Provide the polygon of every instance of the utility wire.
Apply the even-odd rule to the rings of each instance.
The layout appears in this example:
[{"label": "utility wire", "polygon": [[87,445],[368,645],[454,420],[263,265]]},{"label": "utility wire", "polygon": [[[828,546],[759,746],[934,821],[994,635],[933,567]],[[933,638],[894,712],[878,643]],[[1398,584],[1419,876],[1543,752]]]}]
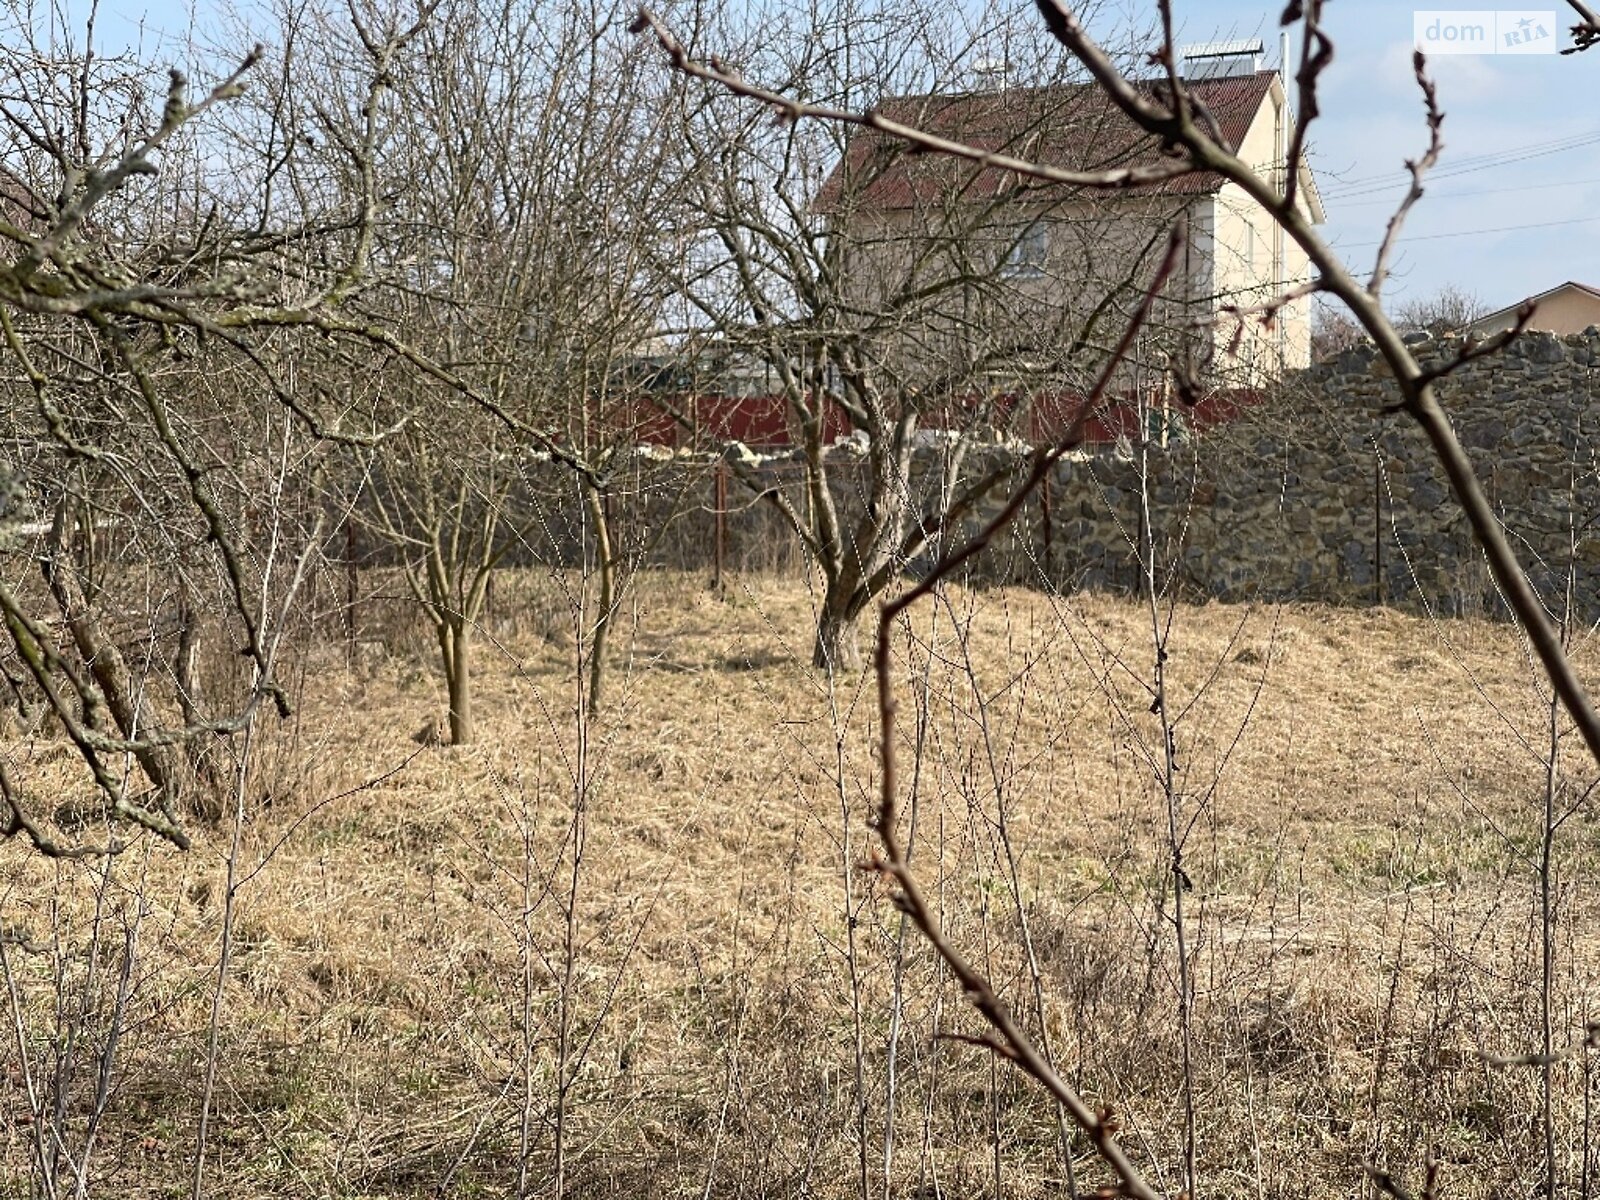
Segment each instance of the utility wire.
[{"label": "utility wire", "polygon": [[[1537,191],[1575,186],[1600,185],[1600,177],[1584,179],[1565,180],[1464,191],[1434,192],[1430,187],[1426,192],[1426,198],[1431,201],[1450,200],[1515,192]],[[1379,199],[1350,201],[1341,207],[1393,206],[1393,198],[1386,197]]]},{"label": "utility wire", "polygon": [[[1430,180],[1449,179],[1495,169],[1559,153],[1564,153],[1585,147],[1600,141],[1600,134],[1557,146],[1518,154],[1509,152],[1491,161],[1465,166],[1458,165],[1431,171],[1426,177]],[[1358,186],[1335,186],[1327,191],[1333,198],[1347,198],[1389,191],[1404,184],[1404,178],[1397,172],[1382,181]]]},{"label": "utility wire", "polygon": [[[1546,150],[1513,157],[1509,157],[1490,163],[1463,169],[1431,171],[1427,177],[1428,181],[1446,180],[1524,162],[1558,152],[1557,150]],[[1340,200],[1389,192],[1402,185],[1403,180],[1396,178],[1385,184],[1346,191],[1334,191],[1329,198]],[[1579,148],[1600,141],[1600,136],[1587,141],[1561,147],[1560,152]]]},{"label": "utility wire", "polygon": [[[1600,141],[1600,130],[1591,130],[1583,133],[1568,135],[1564,137],[1451,160],[1449,165],[1431,174],[1430,178],[1441,178],[1450,175],[1471,173],[1581,147]],[[1334,180],[1324,191],[1325,195],[1348,195],[1404,183],[1403,177],[1396,171],[1367,176]]]},{"label": "utility wire", "polygon": [[[1477,229],[1411,236],[1402,235],[1400,242],[1426,241],[1518,231],[1596,223],[1600,219],[1600,215],[1586,217]],[[1351,243],[1338,246],[1341,251],[1375,247],[1381,244],[1381,239],[1368,242]]]}]

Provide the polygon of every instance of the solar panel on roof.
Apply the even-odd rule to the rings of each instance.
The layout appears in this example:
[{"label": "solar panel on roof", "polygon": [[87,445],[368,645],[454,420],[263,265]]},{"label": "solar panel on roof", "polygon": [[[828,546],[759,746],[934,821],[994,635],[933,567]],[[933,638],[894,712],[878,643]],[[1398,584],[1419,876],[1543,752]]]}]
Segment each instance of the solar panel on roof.
[{"label": "solar panel on roof", "polygon": [[1195,79],[1228,78],[1255,74],[1260,68],[1265,45],[1258,39],[1195,43],[1178,50],[1184,78]]}]

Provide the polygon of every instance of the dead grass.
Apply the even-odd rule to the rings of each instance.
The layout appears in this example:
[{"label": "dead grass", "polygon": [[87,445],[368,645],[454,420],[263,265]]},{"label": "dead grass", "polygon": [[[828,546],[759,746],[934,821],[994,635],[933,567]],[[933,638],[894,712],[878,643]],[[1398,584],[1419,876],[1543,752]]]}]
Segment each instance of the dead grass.
[{"label": "dead grass", "polygon": [[[861,872],[876,776],[870,679],[822,680],[808,667],[811,599],[802,586],[746,577],[721,601],[682,576],[643,578],[619,643],[615,705],[577,743],[576,649],[548,579],[531,576],[500,586],[479,655],[479,744],[420,749],[410,735],[443,706],[431,659],[402,606],[371,606],[357,671],[330,645],[303,659],[298,716],[266,737],[248,800],[207,1196],[501,1194],[515,1183],[523,1107],[531,1112],[531,1183],[548,1191],[574,799],[587,825],[566,1011],[583,1057],[570,1065],[567,1188],[576,1195],[856,1195],[855,1026],[845,948],[854,918],[871,1188],[883,1191],[885,1079],[900,918],[882,889]],[[1536,1048],[1534,878],[1545,719],[1535,671],[1509,628],[1478,622],[1431,623],[1392,612],[1206,605],[1178,609],[1173,643],[1194,926],[1203,1178],[1214,1195],[1344,1196],[1361,1187],[1363,1160],[1416,1173],[1425,1144],[1438,1144],[1452,1197],[1524,1192],[1535,1175],[1534,1071],[1484,1061]],[[1025,914],[1046,983],[1045,1028],[1078,1086],[1123,1114],[1127,1138],[1159,1182],[1174,1185],[1180,1126],[1163,812],[1149,772],[1149,613],[1118,598],[952,590],[898,642],[906,762],[916,753],[916,856],[956,937],[1036,1026],[1017,934]],[[112,868],[51,865],[7,845],[1,906],[32,1051],[50,1031],[58,978],[82,979],[97,889],[106,928],[144,912],[118,1085],[96,1162],[95,1195],[185,1195],[231,832],[203,830],[191,855],[140,844]],[[894,1195],[971,1195],[1001,1192],[1041,1196],[1060,1185],[1049,1106],[980,1051],[933,1034],[978,1030],[922,945],[907,939],[898,1048]],[[1593,1006],[1596,825],[1585,810],[1560,835],[1560,1039],[1576,1040]],[[1586,1059],[1557,1068],[1568,1177],[1577,1175]],[[12,1069],[0,1173],[26,1178],[29,1128]],[[16,747],[19,766],[47,779],[57,760],[45,740]],[[997,842],[1002,812],[1021,863],[1015,888]],[[1573,740],[1572,787],[1593,780]]]}]

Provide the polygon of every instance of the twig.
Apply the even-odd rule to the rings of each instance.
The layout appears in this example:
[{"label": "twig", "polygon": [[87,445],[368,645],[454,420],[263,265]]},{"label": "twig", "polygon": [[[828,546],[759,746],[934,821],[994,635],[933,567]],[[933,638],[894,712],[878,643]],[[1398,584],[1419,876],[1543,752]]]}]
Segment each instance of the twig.
[{"label": "twig", "polygon": [[1570,30],[1574,40],[1574,45],[1561,51],[1563,55],[1581,52],[1600,42],[1600,13],[1582,0],[1567,0],[1568,4],[1581,18],[1580,23],[1573,25]]},{"label": "twig", "polygon": [[1284,176],[1282,188],[1284,205],[1292,207],[1296,204],[1299,172],[1303,158],[1308,126],[1320,115],[1317,97],[1318,78],[1333,59],[1333,45],[1320,28],[1321,0],[1308,0],[1303,9],[1299,0],[1291,0],[1281,17],[1281,25],[1287,26],[1297,19],[1302,20],[1303,38],[1300,62],[1295,78],[1298,90],[1299,109],[1294,133],[1282,166]]},{"label": "twig", "polygon": [[1428,368],[1422,372],[1422,377],[1430,383],[1446,377],[1470,363],[1500,352],[1525,330],[1535,314],[1536,306],[1531,299],[1518,306],[1512,327],[1481,340],[1467,339],[1461,345],[1450,361],[1438,367]]},{"label": "twig", "polygon": [[1390,219],[1376,256],[1373,270],[1367,286],[1368,294],[1377,297],[1388,275],[1388,262],[1405,221],[1411,210],[1423,194],[1423,181],[1426,173],[1437,163],[1442,147],[1441,133],[1443,114],[1438,108],[1436,86],[1426,73],[1426,59],[1421,50],[1413,53],[1414,76],[1423,94],[1429,140],[1424,154],[1418,159],[1404,161],[1411,180],[1408,190]]}]

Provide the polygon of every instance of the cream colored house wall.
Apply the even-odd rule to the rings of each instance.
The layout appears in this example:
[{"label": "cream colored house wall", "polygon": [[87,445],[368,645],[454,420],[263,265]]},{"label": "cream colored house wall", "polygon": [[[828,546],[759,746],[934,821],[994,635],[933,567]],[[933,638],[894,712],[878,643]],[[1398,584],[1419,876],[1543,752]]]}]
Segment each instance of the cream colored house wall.
[{"label": "cream colored house wall", "polygon": [[[1106,318],[1112,322],[1131,311],[1159,260],[1169,227],[1186,202],[1172,197],[1130,199],[1094,197],[1077,204],[1008,204],[985,215],[958,207],[950,218],[933,211],[881,211],[857,215],[839,232],[847,293],[860,312],[890,311],[899,295],[938,280],[967,276],[972,284],[885,317],[879,332],[893,335],[898,324],[900,349],[924,368],[943,356],[958,357],[960,341],[973,350],[1014,340],[1043,347],[1046,357],[1071,345],[1092,311],[1112,292],[1122,297]],[[1005,265],[1027,228],[1037,222],[1047,231],[1043,262],[1023,268]],[[1098,342],[1115,337],[1112,327],[1097,329]],[[1177,313],[1164,313],[1167,324],[1177,324]]]},{"label": "cream colored house wall", "polygon": [[[1213,306],[1219,316],[1229,304],[1247,308],[1262,305],[1310,279],[1310,264],[1303,251],[1242,188],[1229,182],[1215,195],[1215,268]],[[1311,300],[1305,296],[1279,309],[1271,329],[1263,328],[1258,319],[1247,319],[1235,355],[1228,352],[1239,326],[1232,318],[1221,318],[1215,328],[1216,364],[1220,375],[1237,375],[1241,383],[1259,383],[1287,371],[1310,366]],[[1267,180],[1277,183],[1289,129],[1286,100],[1275,82],[1239,148],[1240,156]],[[1310,214],[1309,199],[1302,187],[1297,200],[1302,211]]]}]

